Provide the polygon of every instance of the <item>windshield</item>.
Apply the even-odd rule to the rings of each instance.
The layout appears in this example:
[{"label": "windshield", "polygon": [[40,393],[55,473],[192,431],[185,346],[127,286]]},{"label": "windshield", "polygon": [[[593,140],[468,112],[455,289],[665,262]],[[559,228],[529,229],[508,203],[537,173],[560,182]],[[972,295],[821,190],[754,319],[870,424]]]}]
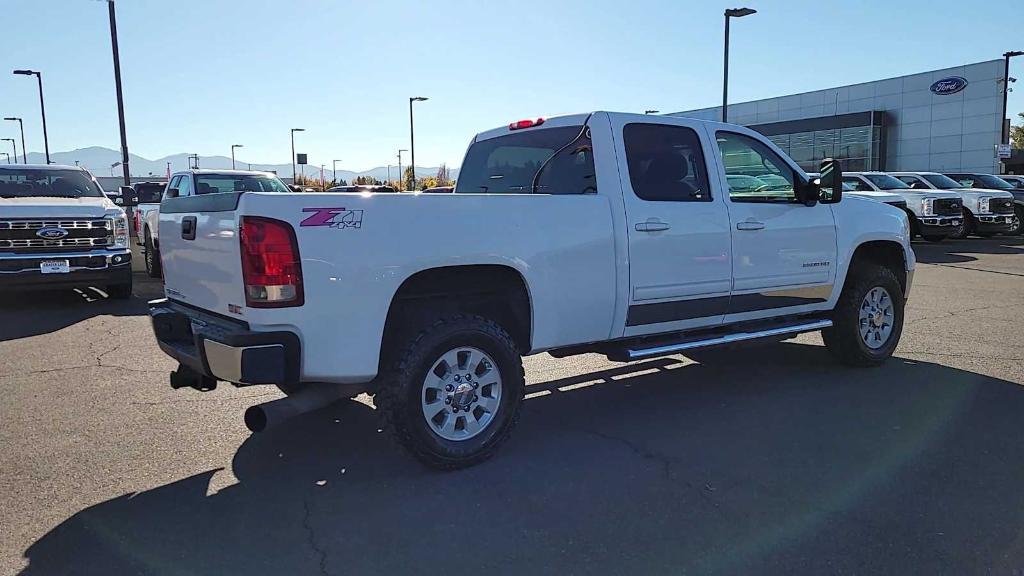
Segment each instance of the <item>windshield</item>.
[{"label": "windshield", "polygon": [[1013,189],[1013,186],[1004,180],[995,176],[984,174],[971,175],[975,182],[981,184],[980,188],[999,189],[1006,190]]},{"label": "windshield", "polygon": [[70,198],[103,197],[103,192],[99,185],[85,172],[81,170],[34,168],[24,169],[5,169],[0,172],[0,197],[5,198],[30,197],[55,197]]},{"label": "windshield", "polygon": [[947,176],[940,174],[926,174],[921,176],[938,189],[955,189],[964,188],[965,186]]},{"label": "windshield", "polygon": [[906,189],[910,188],[907,184],[894,177],[887,174],[863,174],[863,176],[880,189]]},{"label": "windshield", "polygon": [[256,174],[197,174],[195,178],[196,184],[196,194],[200,195],[205,194],[227,192],[290,192],[289,188],[276,177],[270,175]]}]

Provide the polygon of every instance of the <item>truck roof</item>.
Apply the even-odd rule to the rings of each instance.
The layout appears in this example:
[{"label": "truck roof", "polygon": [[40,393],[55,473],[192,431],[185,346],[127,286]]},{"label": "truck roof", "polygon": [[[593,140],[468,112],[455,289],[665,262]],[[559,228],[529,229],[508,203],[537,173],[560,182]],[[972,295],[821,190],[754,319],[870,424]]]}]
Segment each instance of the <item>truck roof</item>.
[{"label": "truck roof", "polygon": [[52,164],[0,164],[0,169],[47,169],[66,170],[85,171],[84,167],[66,165]]},{"label": "truck roof", "polygon": [[[602,113],[617,117],[624,117],[638,121],[652,122],[659,118],[683,118],[693,122],[718,126],[726,126],[731,129],[742,131],[748,129],[744,127],[737,127],[737,125],[710,120],[670,115],[648,115],[639,113],[603,111],[599,110],[591,112],[549,117],[540,116],[526,119],[526,121],[541,122],[537,125],[541,128],[547,128],[571,126],[577,126],[583,124],[590,115]],[[478,133],[472,142],[477,142],[509,134],[521,130],[529,130],[533,127],[519,128],[511,128],[515,121],[507,125]]]},{"label": "truck roof", "polygon": [[174,174],[189,173],[203,175],[203,174],[216,175],[259,175],[274,174],[269,171],[243,170],[219,169],[187,169],[175,171]]}]

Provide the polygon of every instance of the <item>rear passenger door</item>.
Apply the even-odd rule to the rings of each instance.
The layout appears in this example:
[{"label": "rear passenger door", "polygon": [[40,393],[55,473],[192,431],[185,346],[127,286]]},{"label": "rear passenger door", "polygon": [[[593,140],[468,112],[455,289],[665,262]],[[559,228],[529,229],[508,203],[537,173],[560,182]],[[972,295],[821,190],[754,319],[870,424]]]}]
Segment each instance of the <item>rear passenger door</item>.
[{"label": "rear passenger door", "polygon": [[613,121],[614,133],[623,135],[618,147],[619,169],[626,211],[629,263],[629,299],[625,335],[638,335],[721,324],[727,306],[731,287],[731,252],[728,214],[716,180],[709,179],[708,159],[711,145],[701,127],[688,120],[672,118],[666,123],[630,122],[626,116]]}]

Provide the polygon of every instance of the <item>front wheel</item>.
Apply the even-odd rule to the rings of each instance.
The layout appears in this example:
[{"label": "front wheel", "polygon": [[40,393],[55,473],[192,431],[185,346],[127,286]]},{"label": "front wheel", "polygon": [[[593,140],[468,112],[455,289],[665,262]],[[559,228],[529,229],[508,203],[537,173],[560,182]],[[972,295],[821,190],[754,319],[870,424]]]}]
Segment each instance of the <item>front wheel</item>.
[{"label": "front wheel", "polygon": [[441,469],[455,469],[473,465],[489,458],[509,436],[518,419],[524,393],[525,381],[520,354],[511,336],[497,323],[479,316],[456,315],[436,322],[412,338],[387,371],[374,400],[382,418],[383,425],[404,448],[426,465]]},{"label": "front wheel", "polygon": [[833,312],[833,327],[823,330],[822,335],[826,346],[832,354],[845,364],[853,366],[875,366],[881,364],[892,355],[900,339],[904,317],[904,295],[900,284],[892,270],[875,264],[868,264],[851,271],[847,282]]},{"label": "front wheel", "polygon": [[970,215],[965,211],[959,225],[953,227],[949,238],[956,239],[962,239],[967,237],[970,232],[970,226],[968,222]]},{"label": "front wheel", "polygon": [[1015,217],[1009,229],[1007,230],[1006,235],[1021,235],[1024,230],[1024,207],[1019,205],[1015,207]]}]

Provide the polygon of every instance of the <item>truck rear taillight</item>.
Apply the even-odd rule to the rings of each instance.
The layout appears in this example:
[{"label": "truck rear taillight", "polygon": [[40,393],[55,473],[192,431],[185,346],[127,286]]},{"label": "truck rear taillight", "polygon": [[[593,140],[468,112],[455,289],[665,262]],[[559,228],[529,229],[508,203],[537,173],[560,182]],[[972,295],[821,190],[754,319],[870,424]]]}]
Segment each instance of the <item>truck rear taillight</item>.
[{"label": "truck rear taillight", "polygon": [[291,307],[304,305],[302,279],[301,262],[294,230],[289,223],[269,218],[242,216],[239,230],[243,279],[245,286],[246,306],[258,308]]}]

